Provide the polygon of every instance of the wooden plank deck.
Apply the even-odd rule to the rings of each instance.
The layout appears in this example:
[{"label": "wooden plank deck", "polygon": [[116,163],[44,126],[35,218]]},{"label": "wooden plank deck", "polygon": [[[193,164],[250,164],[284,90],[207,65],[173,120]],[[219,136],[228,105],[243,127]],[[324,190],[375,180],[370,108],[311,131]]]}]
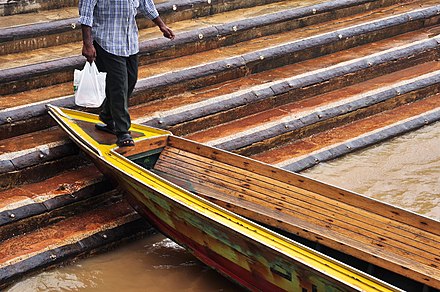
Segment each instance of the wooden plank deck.
[{"label": "wooden plank deck", "polygon": [[291,173],[235,155],[200,145],[170,136],[168,145],[162,153],[155,167],[164,177],[237,213],[252,219],[287,231],[374,264],[435,288],[440,288],[440,261],[438,248],[440,244],[440,223],[368,198]]}]

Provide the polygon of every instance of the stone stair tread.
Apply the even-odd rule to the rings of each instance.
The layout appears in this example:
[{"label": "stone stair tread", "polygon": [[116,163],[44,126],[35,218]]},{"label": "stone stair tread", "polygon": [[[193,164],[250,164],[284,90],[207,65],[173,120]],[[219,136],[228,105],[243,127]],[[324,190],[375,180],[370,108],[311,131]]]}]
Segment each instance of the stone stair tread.
[{"label": "stone stair tread", "polygon": [[[343,51],[279,68],[254,74],[241,78],[204,88],[174,96],[170,98],[130,108],[132,119],[136,122],[144,122],[150,115],[151,119],[155,113],[169,111],[191,103],[198,102],[224,94],[229,94],[246,88],[250,86],[254,86],[297,75],[328,67],[344,61],[353,60],[354,53],[358,57],[368,56],[370,54],[415,41],[423,37],[428,37],[425,29],[424,33],[420,31],[408,33],[394,38],[392,42],[385,40],[374,43],[374,46],[367,45]],[[0,155],[21,150],[35,148],[42,144],[51,143],[66,139],[65,133],[55,128],[48,129],[50,130],[40,131],[37,136],[35,133],[25,134],[17,137],[4,140],[0,149]],[[38,89],[25,93],[21,93],[17,99],[24,100],[28,102],[32,102],[31,96],[42,96]],[[0,99],[10,104],[14,105],[14,99]],[[58,90],[60,86],[53,86],[53,90]]]},{"label": "stone stair tread", "polygon": [[327,93],[289,104],[277,107],[272,109],[247,116],[243,118],[202,131],[187,135],[186,138],[203,143],[209,143],[216,146],[221,141],[231,139],[238,133],[243,133],[254,132],[258,129],[267,125],[277,123],[282,124],[288,118],[313,112],[328,104],[336,103],[339,101],[349,100],[353,96],[369,92],[373,90],[392,85],[401,81],[417,77],[424,74],[440,69],[440,62],[430,62],[382,76],[347,87],[332,91]]},{"label": "stone stair tread", "polygon": [[50,61],[73,57],[77,56],[81,54],[81,42],[76,42],[60,45],[55,47],[43,48],[30,51],[25,51],[21,53],[2,55],[0,55],[0,62],[8,62],[9,64],[2,63],[0,70],[23,67],[35,64],[44,63]]},{"label": "stone stair tread", "polygon": [[6,154],[17,152],[24,152],[27,150],[31,150],[43,145],[54,143],[59,144],[60,141],[69,141],[67,135],[57,127],[53,127],[48,129],[40,131],[36,134],[35,132],[21,135],[7,139],[3,139],[0,148],[0,161],[6,159],[10,159]]},{"label": "stone stair tread", "polygon": [[[159,100],[131,107],[130,112],[133,121],[137,123],[143,123],[156,117],[164,116],[170,111],[177,111],[181,107],[224,95],[231,94],[237,94],[241,91],[252,90],[252,87],[270,86],[270,83],[279,81],[309,72],[327,68],[334,65],[356,59],[368,56],[375,53],[382,52],[389,49],[396,48],[429,38],[428,29],[404,34],[388,39],[375,42],[372,44],[368,44],[312,59],[261,72],[202,88],[196,89],[172,96],[163,100]],[[160,127],[160,124],[155,125]]]},{"label": "stone stair tread", "polygon": [[[79,250],[81,246],[72,247],[72,245],[78,245],[82,241],[98,233],[115,228],[139,219],[139,216],[124,199],[112,204],[111,207],[107,205],[103,206],[99,206],[95,209],[90,210],[65,219],[56,223],[35,230],[31,232],[10,238],[0,242],[0,269],[2,278],[8,275],[8,269],[27,261],[46,252],[53,250],[55,255],[60,252],[67,252],[59,249],[70,246],[71,252],[78,255],[85,250]],[[29,263],[23,267],[28,269],[33,268]],[[41,259],[37,258],[35,263],[41,265]],[[55,261],[56,257],[50,259]],[[130,234],[125,234],[125,236],[130,236]]]},{"label": "stone stair tread", "polygon": [[[228,98],[228,93],[232,94],[232,98],[240,94],[239,90],[248,91],[254,88],[268,88],[276,81],[282,79],[291,75],[296,79],[302,79],[301,74],[307,72],[314,75],[314,70],[318,70],[349,60],[356,62],[353,56],[360,57],[361,61],[363,55],[367,56],[378,51],[387,54],[395,55],[396,49],[400,51],[401,47],[397,47],[390,51],[383,50],[401,43],[405,49],[407,45],[414,45],[410,42],[415,36],[424,35],[420,33],[414,32],[399,36],[400,40],[395,39],[391,42],[380,41],[371,46],[365,45],[361,47],[343,51],[326,56],[279,68],[254,74],[243,78],[174,96],[167,99],[130,108],[133,121],[137,123],[147,123],[152,126],[163,127],[159,122],[161,118],[174,115],[186,116],[185,112],[189,110],[196,111],[203,108],[203,102],[200,106],[197,102],[209,101],[209,99],[221,101],[223,95]],[[28,159],[20,159],[20,157],[33,152],[35,156],[39,155],[42,145],[58,145],[70,142],[62,131],[56,128],[32,133],[4,140],[3,145],[0,149],[0,158],[7,160],[34,163]],[[364,82],[367,88],[373,83],[370,89],[379,84],[384,85],[382,80],[393,76],[404,78],[411,78],[402,72]],[[438,67],[437,61],[410,68],[417,73],[413,76],[425,73]],[[187,136],[194,139],[201,135],[208,139],[219,138],[214,129],[210,129]],[[268,112],[273,119],[278,119],[274,113],[285,114],[287,105]],[[182,135],[182,131],[171,125],[164,125],[173,131],[178,130],[175,134]],[[227,127],[234,129],[234,122],[216,127],[220,129]],[[351,90],[353,92],[359,86],[352,86],[351,89],[343,88],[344,91]],[[302,101],[297,104],[304,104],[311,101]],[[27,166],[14,165],[20,169]],[[245,125],[240,120],[241,128]],[[328,93],[328,97],[336,93]],[[228,131],[222,131],[226,136]],[[185,124],[180,128],[185,129]]]},{"label": "stone stair tread", "polygon": [[[394,83],[404,79],[412,78],[440,68],[439,62],[429,62],[413,67],[367,81],[362,84],[355,85],[348,88],[344,88],[338,91],[331,92],[323,95],[329,97],[338,96],[340,91],[342,90],[346,93],[357,94],[361,93],[360,87],[368,91],[376,87],[385,86],[390,83]],[[32,149],[39,146],[43,140],[47,143],[55,142],[65,138],[61,130],[52,129],[48,131],[43,131],[38,135],[39,140],[32,139],[35,134],[22,135],[24,137],[13,138],[6,140],[3,147],[3,153],[12,153],[18,144],[21,149],[27,148]],[[221,125],[215,128],[188,135],[188,138],[197,140],[201,142],[205,142],[219,137],[219,131],[226,135],[228,132],[224,130],[228,126],[236,131],[238,128],[234,122],[225,125]],[[284,115],[288,112],[288,116],[292,114],[289,104],[278,108],[255,115],[257,120],[266,122],[268,121],[260,117],[264,115],[268,116],[272,119],[281,120]],[[324,96],[319,96],[309,100],[303,101],[294,106],[294,109],[299,106],[303,112],[305,104],[311,104],[310,112],[316,105],[313,100],[324,101]],[[144,105],[140,107],[136,107],[131,110],[134,118],[141,119],[140,113],[148,116],[148,112]],[[32,142],[29,147],[24,147],[15,141],[26,141]],[[242,131],[246,131],[242,127],[247,124],[241,120],[237,122],[241,127]],[[151,111],[159,110],[153,105]],[[162,111],[167,107],[162,104]],[[248,125],[255,125],[255,122],[252,122]],[[255,117],[245,118],[248,119],[255,119]],[[406,74],[411,71],[412,75]],[[175,103],[171,100],[170,104]]]},{"label": "stone stair tread", "polygon": [[[84,165],[84,158],[76,156],[78,150],[76,146],[68,139],[66,134],[56,127],[51,128],[12,137],[7,139],[3,139],[0,148],[0,189],[10,188],[12,183],[34,182],[41,179],[47,178],[47,175],[55,172],[46,170],[38,170],[42,167],[61,167],[61,171],[74,167]],[[31,171],[31,173],[26,172]]]},{"label": "stone stair tread", "polygon": [[51,199],[61,196],[72,195],[78,192],[84,188],[95,183],[102,181],[103,177],[101,173],[93,166],[87,166],[77,170],[67,171],[40,182],[19,186],[6,190],[0,192],[0,214],[4,212],[11,211],[19,207],[31,204],[39,204]]},{"label": "stone stair tread", "polygon": [[[336,31],[343,28],[349,29],[351,27],[364,24],[369,22],[383,19],[382,15],[378,12],[382,9],[378,9],[354,16],[350,16],[345,18],[340,18],[336,21],[332,21],[304,27],[276,34],[266,36],[235,44],[204,52],[198,53],[169,60],[162,61],[158,63],[140,67],[139,74],[140,79],[149,77],[190,67],[199,66],[220,60],[239,56],[271,47],[275,47],[310,38],[318,35]],[[408,12],[419,6],[416,2],[406,6],[395,6],[387,7],[394,15]],[[421,34],[427,37],[433,34],[427,29],[421,29]]]},{"label": "stone stair tread", "polygon": [[[131,114],[134,122],[141,123],[158,116],[166,115],[168,111],[178,111],[180,107],[223,95],[237,92],[239,90],[243,90],[251,86],[256,86],[281,79],[328,67],[349,60],[355,60],[352,56],[360,57],[367,56],[378,51],[382,51],[398,45],[407,45],[406,42],[417,41],[421,35],[427,36],[419,31],[402,35],[395,38],[390,42],[385,40],[374,43],[374,46],[366,45],[310,60],[263,72],[250,75],[242,78],[205,88],[200,89],[174,96],[170,98],[137,106],[130,109]],[[17,138],[6,139],[0,149],[0,155],[6,153],[27,149],[34,149],[40,145],[57,142],[67,138],[62,131],[53,128],[46,131],[42,131],[37,135],[34,133],[22,135]],[[160,126],[160,124],[153,124],[153,126]],[[23,100],[28,96],[22,96]]]},{"label": "stone stair tread", "polygon": [[[297,7],[301,1],[287,1],[240,9],[221,13],[208,16],[180,21],[168,24],[177,33],[181,33],[193,30],[198,30],[215,25],[223,24],[239,20],[247,19],[247,17],[255,17],[267,14],[273,14],[277,11],[291,7]],[[81,51],[82,41],[58,45],[54,47],[44,48],[16,53],[0,56],[0,61],[8,62],[8,64],[0,63],[0,70],[25,66],[32,64],[50,61],[80,55]],[[162,34],[156,26],[139,29],[139,42],[147,42],[153,39],[162,38]],[[303,6],[310,5],[310,3],[302,4]],[[314,2],[319,3],[319,0],[313,0]],[[75,15],[78,15],[77,10]]]},{"label": "stone stair tread", "polygon": [[[27,51],[59,45],[81,40],[81,28],[78,22],[78,9],[77,0],[67,0],[71,3],[64,3],[61,5],[51,2],[45,2],[40,8],[35,1],[44,1],[42,0],[36,0],[32,3],[25,3],[24,6],[18,7],[15,1],[5,6],[0,5],[0,16],[6,14],[16,14],[10,17],[12,26],[6,26],[9,22],[5,22],[5,26],[0,32],[0,55],[10,54]],[[175,22],[187,19],[207,16],[233,10],[279,2],[284,2],[280,0],[260,0],[254,1],[244,0],[212,1],[193,0],[177,1],[160,0],[155,2],[158,10],[162,17],[169,25]],[[153,22],[139,14],[137,20],[139,28],[151,27],[155,26]],[[20,14],[19,9],[23,12],[34,13],[34,17],[30,17],[25,14]],[[67,8],[61,8],[60,12],[51,12],[50,10],[57,9],[64,6]],[[66,14],[63,9],[69,9],[73,11]],[[72,4],[75,7],[67,7]],[[48,15],[44,16],[46,10]]]},{"label": "stone stair tread", "polygon": [[[202,97],[196,97],[198,101],[213,97],[220,95],[220,91],[224,93],[230,93],[238,90],[238,86],[242,89],[246,86],[263,83],[274,80],[274,75],[279,74],[279,78],[284,78],[290,75],[299,75],[303,73],[331,66],[334,63],[350,59],[354,53],[348,50],[341,52],[296,64],[252,75],[223,84],[201,89],[185,94],[198,95]],[[66,139],[66,135],[57,128],[52,128],[39,132],[38,137],[34,133],[30,133],[4,140],[0,149],[0,155],[28,149],[34,149],[43,144],[55,143]],[[178,95],[173,98],[151,104],[137,106],[130,109],[134,121],[137,122],[159,111],[164,112],[185,104],[194,103],[195,99],[183,99],[182,95]],[[438,62],[430,62],[399,72],[387,75],[388,77],[380,77],[363,83],[370,89],[376,86],[384,86],[383,78],[390,78],[395,75],[398,78],[411,78],[433,70],[438,69]],[[373,47],[379,51],[385,49],[387,45],[395,46],[397,42],[391,42],[388,40],[376,43]],[[357,90],[361,86],[357,84],[348,88],[344,88],[343,91]],[[357,49],[350,49],[354,51],[359,58],[363,54]],[[187,137],[197,138],[201,133],[196,133]],[[371,47],[365,46],[367,50],[365,54],[370,54]],[[208,139],[209,135],[204,131],[203,136]],[[232,83],[231,88],[225,89],[229,84],[227,83]],[[335,95],[335,93],[328,93],[327,96]],[[410,76],[404,72],[412,72]],[[402,38],[408,40],[407,35]],[[379,84],[377,80],[381,80]],[[206,130],[209,132],[214,130]],[[285,109],[280,110],[285,112]],[[272,112],[272,117],[275,117]],[[396,80],[390,81],[395,82]],[[274,111],[279,111],[280,109]]]},{"label": "stone stair tread", "polygon": [[[53,99],[59,97],[71,95],[73,99],[73,82],[68,82],[40,88],[25,91],[7,95],[0,96],[0,110],[27,105],[29,105],[43,101]],[[7,99],[10,102],[6,102]]]},{"label": "stone stair tread", "polygon": [[41,11],[7,16],[1,16],[0,28],[2,29],[15,27],[35,24],[46,23],[59,20],[70,19],[74,20],[75,17],[78,18],[78,7],[65,7],[58,9]]},{"label": "stone stair tread", "polygon": [[352,140],[360,137],[367,136],[375,132],[388,127],[396,123],[402,123],[417,116],[433,110],[440,110],[440,95],[437,94],[415,102],[402,105],[396,108],[373,115],[357,121],[320,133],[301,139],[292,142],[270,150],[251,156],[254,159],[280,167],[282,167],[300,159],[305,156],[311,155],[315,152],[324,151],[329,148],[342,143],[346,143]]},{"label": "stone stair tread", "polygon": [[[139,79],[143,79],[184,69],[189,67],[200,66],[207,63],[224,59],[224,58],[236,56],[240,53],[252,52],[259,49],[263,49],[267,47],[268,38],[275,39],[276,35],[252,40],[248,42],[200,53],[164,61],[154,64],[148,64],[139,68]],[[60,84],[41,89],[37,89],[15,94],[5,95],[0,100],[0,109],[3,109],[30,103],[29,100],[34,102],[71,94],[73,86],[71,82]],[[286,42],[300,37],[297,30],[286,32],[284,36],[280,35],[280,42],[274,43],[279,45]],[[421,34],[415,38],[431,37],[430,29],[423,29],[417,32]],[[408,33],[408,35],[417,35],[417,34]],[[81,49],[78,46],[78,51]],[[306,31],[307,27],[303,30]],[[399,35],[396,39],[399,39]]]},{"label": "stone stair tread", "polygon": [[35,13],[42,12],[50,10],[56,10],[62,8],[62,7],[67,8],[74,6],[77,6],[78,0],[69,0],[65,1],[61,0],[52,1],[40,0],[35,0],[31,1],[25,0],[0,0],[0,17],[10,17],[15,15],[19,18],[25,14]]},{"label": "stone stair tread", "polygon": [[[59,20],[64,20],[71,19],[72,23],[76,23],[77,19],[79,18],[78,5],[51,9],[41,9],[32,12],[9,15],[1,16],[0,28],[7,28],[51,22]],[[174,2],[169,0],[154,0],[156,5],[167,2]],[[4,0],[0,0],[0,6],[12,1]],[[37,2],[40,0],[36,0],[33,2]]]},{"label": "stone stair tread", "polygon": [[[73,6],[69,6],[53,9],[40,9],[37,11],[10,15],[0,16],[2,20],[0,24],[0,28],[5,28],[21,26],[61,20],[65,20],[70,19],[74,22],[79,18],[77,5]],[[294,7],[295,6],[302,6],[301,1],[297,0],[280,2],[279,6],[271,4],[271,6],[267,6],[267,9],[271,9],[271,11]],[[159,7],[165,3],[174,3],[178,6],[183,3],[177,1],[169,0],[155,0],[154,3]],[[0,6],[10,3],[10,0],[0,0]],[[319,0],[309,1],[308,5],[323,2]],[[250,16],[255,13],[250,12]],[[39,2],[37,0],[33,2]],[[18,0],[13,2],[19,2]]]},{"label": "stone stair tread", "polygon": [[[366,12],[358,15],[341,18],[336,21],[313,25],[302,28],[296,29],[292,31],[256,39],[249,41],[252,45],[251,48],[246,49],[242,43],[234,47],[239,52],[226,52],[219,57],[218,53],[227,50],[224,48],[216,50],[208,54],[211,58],[206,59],[206,54],[199,58],[205,63],[212,62],[212,55],[217,60],[229,56],[240,54],[251,51],[251,49],[260,49],[269,47],[267,41],[271,41],[271,46],[275,46],[289,41],[296,40],[354,25],[383,18],[383,14],[379,13],[385,9],[390,9],[389,13],[398,14],[408,12],[420,7],[420,2],[404,5],[397,5]],[[49,48],[39,49],[27,52],[0,56],[0,70],[21,67],[43,62],[80,55],[81,51],[81,42],[76,42]],[[234,21],[244,20],[246,13],[240,12],[232,11],[200,18],[180,21],[172,24],[172,28],[177,32],[176,41],[179,37],[179,34],[185,32],[222,24],[230,23]],[[162,35],[155,26],[139,30],[139,38],[140,42],[147,42],[153,39],[161,38]],[[163,73],[165,69],[159,69],[159,72],[153,69],[149,69],[150,75]],[[263,11],[262,7],[257,7],[245,9],[259,9]],[[429,3],[434,4],[436,0],[428,0]],[[275,3],[270,5],[279,5],[279,3]],[[144,74],[143,78],[148,77]]]}]

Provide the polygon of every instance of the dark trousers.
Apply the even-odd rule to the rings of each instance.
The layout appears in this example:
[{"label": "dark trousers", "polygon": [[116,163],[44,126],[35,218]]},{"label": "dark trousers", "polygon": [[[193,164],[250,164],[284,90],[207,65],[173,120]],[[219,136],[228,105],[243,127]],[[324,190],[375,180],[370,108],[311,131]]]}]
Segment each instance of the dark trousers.
[{"label": "dark trousers", "polygon": [[94,44],[97,54],[95,62],[99,71],[107,73],[106,78],[106,97],[103,103],[100,115],[99,116],[104,123],[108,124],[114,121],[116,134],[128,133],[131,123],[130,116],[128,110],[128,100],[132,93],[137,81],[138,69],[138,56],[137,54],[127,57],[117,56],[107,52],[95,42]]}]

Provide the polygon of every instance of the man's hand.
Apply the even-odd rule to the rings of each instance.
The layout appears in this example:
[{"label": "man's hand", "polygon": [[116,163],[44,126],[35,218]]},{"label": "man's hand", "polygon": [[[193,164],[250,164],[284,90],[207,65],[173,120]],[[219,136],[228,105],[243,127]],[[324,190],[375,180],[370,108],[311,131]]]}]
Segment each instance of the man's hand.
[{"label": "man's hand", "polygon": [[96,60],[96,51],[94,46],[92,45],[94,44],[84,44],[83,42],[82,55],[85,56],[88,62],[91,63]]},{"label": "man's hand", "polygon": [[173,39],[175,38],[174,32],[167,26],[164,24],[161,26],[159,26],[160,29],[163,34],[163,36],[167,38],[172,40]]},{"label": "man's hand", "polygon": [[171,40],[175,38],[175,34],[174,33],[163,21],[159,15],[158,17],[152,20],[159,28],[163,34],[164,37],[171,39]]},{"label": "man's hand", "polygon": [[93,45],[91,27],[84,25],[82,25],[82,34],[83,40],[82,55],[86,57],[87,61],[91,63],[96,59],[96,51]]}]

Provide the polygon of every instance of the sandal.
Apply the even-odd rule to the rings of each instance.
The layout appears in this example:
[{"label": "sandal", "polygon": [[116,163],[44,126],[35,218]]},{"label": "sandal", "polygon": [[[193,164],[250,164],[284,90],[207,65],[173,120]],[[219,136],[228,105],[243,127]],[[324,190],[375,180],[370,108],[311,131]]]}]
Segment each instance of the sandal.
[{"label": "sandal", "polygon": [[116,141],[117,146],[122,147],[133,147],[135,144],[133,139],[131,135],[127,133],[125,133],[117,136],[117,143]]},{"label": "sandal", "polygon": [[114,126],[111,126],[111,124],[100,123],[96,123],[98,124],[95,124],[95,128],[98,130],[113,134],[115,135],[116,134]]}]

